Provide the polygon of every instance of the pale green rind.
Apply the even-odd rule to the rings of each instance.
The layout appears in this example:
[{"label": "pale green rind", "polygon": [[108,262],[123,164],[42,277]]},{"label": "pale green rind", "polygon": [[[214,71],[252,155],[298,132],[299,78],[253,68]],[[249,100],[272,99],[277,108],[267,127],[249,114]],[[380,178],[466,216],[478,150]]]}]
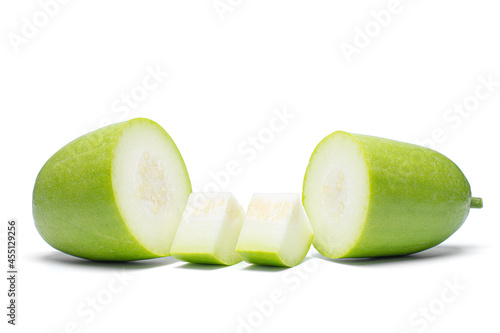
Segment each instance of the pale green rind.
[{"label": "pale green rind", "polygon": [[246,250],[242,250],[236,249],[237,253],[242,257],[244,261],[248,263],[261,265],[274,266],[291,267],[283,262],[277,253],[273,252],[252,251]]},{"label": "pale green rind", "polygon": [[55,248],[68,254],[93,260],[120,261],[155,258],[160,256],[147,250],[131,235],[118,209],[113,190],[111,169],[116,143],[124,128],[134,122],[148,122],[160,126],[148,119],[139,118],[108,126],[82,136],[71,142],[59,150],[45,163],[37,177],[33,194],[33,215],[37,229],[46,242]]},{"label": "pale green rind", "polygon": [[[315,247],[325,256],[336,258],[389,256],[415,253],[432,247],[444,241],[462,225],[469,212],[471,197],[470,185],[460,169],[451,160],[439,153],[430,149],[406,143],[369,136],[336,132],[331,135],[350,135],[361,147],[365,156],[369,174],[370,197],[366,219],[360,236],[355,244],[344,254],[333,256],[313,241]],[[306,197],[305,192],[302,198],[307,211]],[[303,182],[307,182],[307,173]]]},{"label": "pale green rind", "polygon": [[225,258],[222,258],[218,257],[218,259],[226,265],[233,265],[238,263],[242,261],[242,258],[238,255],[240,254],[235,253],[234,255],[229,256]]},{"label": "pale green rind", "polygon": [[[200,251],[199,248],[197,252],[189,251],[184,245],[183,247],[184,251],[182,251],[178,248],[172,247],[170,254],[175,258],[183,261],[195,263],[227,265],[228,266],[241,262],[242,258],[235,252],[234,255],[227,255],[224,257],[218,255],[218,251],[209,249]],[[189,252],[185,251],[188,250]]]},{"label": "pale green rind", "polygon": [[221,260],[212,254],[206,253],[197,253],[199,254],[191,253],[183,253],[171,252],[171,254],[175,259],[188,262],[202,264],[228,265],[227,266],[235,264],[241,261],[240,257],[238,261],[226,262]]}]

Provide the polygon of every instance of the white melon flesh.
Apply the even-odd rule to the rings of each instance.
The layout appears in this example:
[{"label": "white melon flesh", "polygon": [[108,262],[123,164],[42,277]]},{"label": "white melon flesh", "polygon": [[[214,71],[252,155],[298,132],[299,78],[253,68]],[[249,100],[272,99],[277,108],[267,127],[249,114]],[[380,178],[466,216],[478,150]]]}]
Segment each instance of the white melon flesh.
[{"label": "white melon flesh", "polygon": [[177,148],[166,132],[154,123],[141,122],[124,128],[115,148],[112,166],[112,183],[117,205],[123,219],[130,232],[145,249],[159,256],[168,256],[179,223],[189,195],[191,187],[184,163]]},{"label": "white melon flesh", "polygon": [[177,259],[195,263],[216,264],[233,265],[241,261],[241,257],[236,253],[235,248],[245,216],[243,209],[234,196],[230,193],[192,193],[189,198],[188,202],[171,249],[171,254]]},{"label": "white melon flesh", "polygon": [[317,147],[312,156],[308,166],[304,182],[303,202],[315,234],[313,244],[318,251],[328,257],[337,258],[348,252],[356,243],[361,234],[366,217],[367,207],[369,202],[370,190],[368,168],[365,157],[360,147],[350,135],[338,135],[325,138]]},{"label": "white melon flesh", "polygon": [[245,261],[256,264],[292,267],[302,262],[310,247],[313,236],[313,232],[301,202],[300,194],[254,194],[248,208],[247,215],[237,243],[236,250]]}]

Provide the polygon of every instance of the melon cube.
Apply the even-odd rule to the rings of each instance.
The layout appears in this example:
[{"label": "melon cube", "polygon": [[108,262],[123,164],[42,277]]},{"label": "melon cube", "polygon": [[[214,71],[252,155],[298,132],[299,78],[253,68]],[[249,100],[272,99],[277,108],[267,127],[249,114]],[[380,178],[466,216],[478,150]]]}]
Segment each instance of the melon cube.
[{"label": "melon cube", "polygon": [[177,259],[194,263],[213,264],[232,265],[241,261],[241,257],[236,253],[235,248],[236,244],[244,219],[244,210],[231,193],[200,193],[191,193],[184,212],[170,252]]},{"label": "melon cube", "polygon": [[256,264],[291,267],[297,265],[303,261],[310,247],[313,237],[313,231],[301,202],[300,194],[254,194],[249,206],[236,248],[239,255],[247,262]]}]

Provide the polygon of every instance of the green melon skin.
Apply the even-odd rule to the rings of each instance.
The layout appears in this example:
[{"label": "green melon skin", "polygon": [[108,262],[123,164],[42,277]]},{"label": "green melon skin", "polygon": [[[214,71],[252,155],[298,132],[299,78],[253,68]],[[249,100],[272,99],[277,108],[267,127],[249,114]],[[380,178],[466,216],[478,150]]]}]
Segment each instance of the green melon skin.
[{"label": "green melon skin", "polygon": [[[327,257],[334,258],[355,258],[404,255],[414,253],[436,246],[452,235],[464,222],[471,208],[482,208],[481,198],[471,198],[471,188],[462,171],[449,159],[436,151],[415,145],[372,136],[354,134],[338,131],[328,136],[319,143],[311,157],[304,179],[303,192],[303,203],[315,233],[313,244],[318,251]],[[344,142],[359,149],[359,159],[363,164],[359,168],[366,170],[367,180],[366,184],[358,180],[365,176],[357,177],[357,187],[348,189],[350,194],[355,193],[364,204],[354,207],[347,206],[355,197],[343,197],[346,202],[345,211],[352,210],[354,215],[361,217],[357,220],[339,220],[339,226],[330,228],[321,210],[324,205],[319,203],[320,181],[328,173],[329,165],[335,163],[336,157],[342,149]],[[349,229],[349,225],[359,228],[350,239],[342,239],[342,232]],[[345,245],[337,246],[329,240],[334,239]],[[324,175],[316,174],[323,171]]]},{"label": "green melon skin", "polygon": [[124,131],[134,126],[146,127],[152,131],[157,131],[159,136],[171,144],[177,155],[180,170],[184,172],[182,176],[185,183],[185,193],[181,193],[184,205],[191,190],[188,174],[181,156],[170,137],[157,123],[148,119],[138,118],[105,127],[75,139],[55,153],[45,164],[39,173],[34,187],[32,208],[36,227],[43,239],[54,248],[71,255],[97,261],[124,261],[155,258],[169,255],[168,249],[155,250],[149,249],[135,237],[126,222],[121,209],[117,203],[112,168],[117,145]]},{"label": "green melon skin", "polygon": [[275,252],[251,251],[239,251],[238,253],[246,262],[258,265],[270,266],[283,267],[293,267],[299,264],[301,262],[291,264],[286,262],[280,258],[279,254]]}]

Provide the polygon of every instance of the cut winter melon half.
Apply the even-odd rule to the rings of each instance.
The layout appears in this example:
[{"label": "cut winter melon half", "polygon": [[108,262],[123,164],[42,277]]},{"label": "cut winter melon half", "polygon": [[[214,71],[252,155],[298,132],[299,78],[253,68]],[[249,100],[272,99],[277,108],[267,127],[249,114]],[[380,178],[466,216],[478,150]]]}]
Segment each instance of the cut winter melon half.
[{"label": "cut winter melon half", "polygon": [[254,194],[248,208],[247,214],[237,244],[236,251],[245,261],[254,264],[291,267],[297,265],[303,261],[310,247],[313,237],[313,232],[301,202],[299,194]]},{"label": "cut winter melon half", "polygon": [[33,214],[38,231],[45,240],[55,248],[72,255],[94,260],[134,260],[167,256],[191,190],[190,180],[183,160],[176,146],[168,134],[156,123],[147,119],[140,118],[108,126],[78,138],[61,149],[48,160],[37,177],[33,195]]},{"label": "cut winter melon half", "polygon": [[319,143],[312,155],[304,178],[303,203],[315,234],[313,244],[320,253],[331,258],[348,258],[405,255],[425,250],[444,241],[462,225],[469,213],[469,208],[482,208],[482,199],[471,197],[470,185],[459,167],[445,156],[433,150],[415,145],[387,139],[338,131],[328,136]]},{"label": "cut winter melon half", "polygon": [[232,265],[242,261],[241,257],[236,253],[235,248],[245,215],[243,209],[234,196],[230,193],[192,193],[189,198],[188,203],[175,237],[171,250],[171,254],[177,259],[194,263]]}]

